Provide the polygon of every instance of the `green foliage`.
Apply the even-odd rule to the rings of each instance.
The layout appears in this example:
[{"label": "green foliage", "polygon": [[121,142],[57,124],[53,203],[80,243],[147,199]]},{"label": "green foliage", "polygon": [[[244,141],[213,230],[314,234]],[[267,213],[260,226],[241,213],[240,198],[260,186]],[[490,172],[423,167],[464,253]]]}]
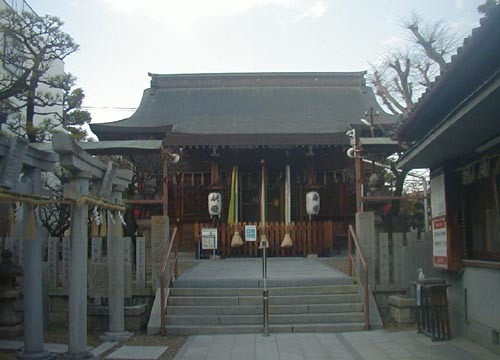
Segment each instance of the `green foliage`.
[{"label": "green foliage", "polygon": [[[35,115],[47,116],[54,111],[49,109],[60,104],[60,88],[55,88],[51,85],[54,81],[49,74],[49,69],[77,50],[78,46],[69,34],[62,31],[63,22],[59,18],[47,15],[41,16],[31,12],[24,12],[20,15],[9,7],[0,12],[0,32],[4,37],[5,44],[1,54],[4,68],[8,70],[5,74],[0,77],[0,101],[2,105],[2,111],[17,112],[17,116],[12,117],[14,121],[11,125],[11,130],[18,135],[27,137],[30,142],[44,141],[48,136],[46,132],[52,127],[48,118],[40,124],[34,124]],[[51,91],[42,92],[38,87],[44,83]]]},{"label": "green foliage", "polygon": [[500,3],[500,1],[498,0],[487,0],[487,1],[479,6],[478,7],[477,9],[480,14],[487,16],[489,16],[495,9]]},{"label": "green foliage", "polygon": [[87,111],[81,109],[85,94],[82,88],[74,88],[77,79],[72,73],[65,73],[64,75],[51,78],[51,80],[49,84],[51,88],[62,90],[62,94],[56,99],[62,107],[62,115],[56,112],[54,115],[58,120],[54,123],[55,127],[48,131],[52,132],[56,130],[59,125],[69,132],[73,138],[78,141],[84,141],[88,139],[87,131],[82,126],[91,122],[91,114]]},{"label": "green foliage", "polygon": [[405,224],[407,228],[412,228],[416,229],[420,232],[423,232],[425,229],[425,215],[423,203],[420,201],[403,201],[401,205],[401,212],[404,220],[404,224]]}]

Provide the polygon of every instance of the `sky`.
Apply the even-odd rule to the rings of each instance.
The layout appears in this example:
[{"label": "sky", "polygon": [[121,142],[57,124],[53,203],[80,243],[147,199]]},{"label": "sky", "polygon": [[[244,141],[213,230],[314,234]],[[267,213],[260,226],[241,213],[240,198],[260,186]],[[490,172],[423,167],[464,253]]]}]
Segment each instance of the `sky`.
[{"label": "sky", "polygon": [[415,12],[428,21],[443,21],[461,37],[467,36],[480,23],[477,8],[485,0],[236,0],[26,0],[39,15],[49,14],[57,16],[65,22],[63,30],[71,35],[80,46],[79,51],[66,59],[65,69],[78,77],[77,86],[84,88],[86,96],[84,104],[92,114],[93,122],[108,122],[127,118],[139,104],[143,90],[149,87],[149,73],[175,74],[180,73],[359,71],[366,70],[389,48],[405,42],[407,36],[400,26],[404,18]]}]

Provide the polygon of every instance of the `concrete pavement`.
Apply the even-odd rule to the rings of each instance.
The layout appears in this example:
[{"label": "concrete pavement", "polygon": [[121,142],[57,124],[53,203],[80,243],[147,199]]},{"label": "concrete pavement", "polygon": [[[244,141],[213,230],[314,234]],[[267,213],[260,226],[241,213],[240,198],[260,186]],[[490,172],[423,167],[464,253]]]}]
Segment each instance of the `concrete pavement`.
[{"label": "concrete pavement", "polygon": [[498,360],[499,356],[463,338],[455,338],[450,341],[438,342],[433,342],[427,337],[414,331],[390,332],[382,330],[358,332],[322,334],[301,334],[297,333],[283,334],[271,334],[268,338],[258,334],[219,335],[203,335],[191,336],[176,356],[174,360],[272,360],[413,360],[419,359],[434,360]]}]

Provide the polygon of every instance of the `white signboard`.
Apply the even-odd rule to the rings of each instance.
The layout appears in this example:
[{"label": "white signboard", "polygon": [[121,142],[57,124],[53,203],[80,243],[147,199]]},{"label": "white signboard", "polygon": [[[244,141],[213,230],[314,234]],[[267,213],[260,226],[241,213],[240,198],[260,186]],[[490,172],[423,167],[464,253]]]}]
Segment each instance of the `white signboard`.
[{"label": "white signboard", "polygon": [[245,240],[248,241],[256,241],[257,239],[257,229],[256,225],[245,225]]},{"label": "white signboard", "polygon": [[431,212],[433,218],[446,215],[445,183],[444,174],[442,173],[437,176],[431,177],[431,190],[432,194],[431,199]]},{"label": "white signboard", "polygon": [[446,222],[444,218],[434,219],[432,221],[433,245],[433,264],[435,267],[446,268],[448,263],[447,254],[447,233]]},{"label": "white signboard", "polygon": [[217,249],[217,229],[215,228],[202,228],[201,242],[203,251],[204,250],[213,249]]}]

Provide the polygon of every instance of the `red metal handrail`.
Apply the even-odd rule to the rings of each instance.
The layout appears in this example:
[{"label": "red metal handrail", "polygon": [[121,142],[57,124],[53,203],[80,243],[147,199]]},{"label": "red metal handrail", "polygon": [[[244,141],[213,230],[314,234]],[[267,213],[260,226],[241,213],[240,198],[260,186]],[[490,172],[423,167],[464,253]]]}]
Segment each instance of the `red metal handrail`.
[{"label": "red metal handrail", "polygon": [[[365,325],[365,330],[370,330],[369,317],[369,303],[368,280],[368,268],[367,263],[359,245],[355,231],[350,224],[348,234],[348,245],[349,267],[349,276],[352,276],[352,272],[354,260],[352,252],[352,242],[354,242],[356,248],[356,252],[359,258],[364,269],[364,281],[363,285],[364,297],[364,303]],[[356,277],[359,283],[362,283],[358,272],[357,266],[354,266]]]},{"label": "red metal handrail", "polygon": [[[160,275],[160,304],[161,308],[160,313],[160,329],[162,336],[166,335],[166,294],[168,291],[172,282],[173,276],[178,277],[178,243],[176,240],[177,228],[175,228],[172,233],[170,237],[170,244],[168,249],[166,255],[163,260]],[[175,250],[175,254],[173,268],[175,273],[172,273],[172,267],[168,267],[170,255],[171,255],[173,247]],[[169,270],[169,274],[167,283],[165,288],[165,273],[168,268]]]}]

